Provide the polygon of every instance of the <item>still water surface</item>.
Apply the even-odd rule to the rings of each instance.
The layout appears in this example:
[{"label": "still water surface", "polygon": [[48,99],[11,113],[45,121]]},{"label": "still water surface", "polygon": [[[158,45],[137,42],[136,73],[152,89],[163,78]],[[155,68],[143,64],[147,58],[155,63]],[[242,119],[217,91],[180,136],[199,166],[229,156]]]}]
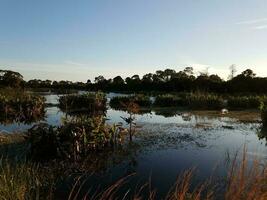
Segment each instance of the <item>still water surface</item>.
[{"label": "still water surface", "polygon": [[[258,113],[252,112],[232,112],[228,115],[221,115],[219,111],[205,112],[174,111],[173,110],[157,111],[153,111],[135,116],[139,131],[135,142],[139,144],[138,149],[133,152],[123,160],[117,164],[115,164],[103,173],[98,176],[97,183],[110,182],[131,173],[137,173],[135,180],[148,180],[150,176],[153,187],[158,188],[158,193],[162,195],[167,192],[179,173],[189,168],[196,167],[197,180],[203,180],[209,177],[215,171],[216,176],[220,176],[225,175],[227,166],[231,157],[238,151],[241,152],[245,143],[247,146],[248,158],[251,162],[256,155],[261,161],[267,161],[267,148],[265,139],[260,140],[258,134],[261,130],[260,117]],[[56,106],[46,107],[46,115],[43,121],[56,126],[61,124],[62,118],[66,115]],[[13,123],[15,124],[0,124],[0,130],[6,132],[25,131],[34,124]],[[106,115],[109,124],[124,122],[120,117],[127,116],[127,113],[109,108]],[[58,95],[54,94],[44,94],[49,104],[58,104]],[[110,93],[108,98],[118,94]],[[88,181],[89,185],[93,182]]]}]

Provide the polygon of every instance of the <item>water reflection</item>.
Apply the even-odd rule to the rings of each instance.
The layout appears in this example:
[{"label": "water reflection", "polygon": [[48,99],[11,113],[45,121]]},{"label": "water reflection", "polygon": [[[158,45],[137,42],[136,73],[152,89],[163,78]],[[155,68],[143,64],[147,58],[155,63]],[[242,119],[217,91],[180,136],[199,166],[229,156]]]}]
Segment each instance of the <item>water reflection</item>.
[{"label": "water reflection", "polygon": [[[217,163],[220,167],[216,175],[221,176],[226,173],[226,167],[222,163],[226,160],[225,155],[227,150],[227,158],[232,157],[236,151],[242,151],[243,145],[247,143],[248,151],[248,160],[252,161],[255,155],[262,160],[267,159],[267,149],[265,145],[267,140],[267,133],[266,129],[262,128],[259,122],[259,114],[251,112],[230,112],[229,115],[221,115],[220,112],[193,112],[176,109],[142,109],[140,113],[136,115],[136,122],[139,127],[139,131],[134,140],[134,146],[125,146],[120,148],[115,151],[106,151],[99,154],[90,155],[84,160],[79,163],[65,163],[68,167],[65,172],[73,175],[72,180],[66,181],[62,185],[62,190],[58,190],[59,199],[65,199],[66,187],[73,182],[73,178],[83,174],[89,175],[93,170],[96,174],[85,184],[87,189],[91,185],[96,186],[98,182],[106,185],[113,182],[119,178],[137,172],[136,181],[141,179],[147,181],[151,175],[153,186],[159,189],[158,193],[162,194],[166,193],[174,182],[177,175],[183,170],[193,167],[197,167],[199,179],[205,179],[210,176]],[[46,107],[46,113],[45,118],[41,120],[55,126],[62,124],[62,120],[67,117],[91,117],[93,113],[64,113],[56,106],[58,103],[58,95],[51,94],[45,96],[50,107]],[[116,110],[109,107],[105,113],[99,113],[105,115],[109,124],[124,122],[121,118],[129,115],[122,110]],[[0,129],[8,131],[25,131],[33,124],[14,123],[12,124],[1,124]]]}]

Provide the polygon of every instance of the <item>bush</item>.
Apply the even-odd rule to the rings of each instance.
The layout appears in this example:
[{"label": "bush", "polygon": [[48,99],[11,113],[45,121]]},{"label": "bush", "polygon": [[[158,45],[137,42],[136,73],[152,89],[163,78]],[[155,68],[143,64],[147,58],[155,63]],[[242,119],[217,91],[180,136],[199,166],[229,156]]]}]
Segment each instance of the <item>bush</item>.
[{"label": "bush", "polygon": [[133,101],[133,103],[137,104],[141,107],[149,107],[153,104],[152,103],[149,96],[141,95],[138,95],[134,96],[121,96],[113,97],[110,101],[110,106],[113,108],[121,108],[128,104],[132,101]]},{"label": "bush", "polygon": [[163,95],[157,96],[154,104],[155,106],[170,107],[184,106],[195,109],[215,109],[222,108],[224,104],[224,99],[216,95],[208,94],[191,93],[189,94],[169,95]]},{"label": "bush", "polygon": [[241,96],[237,97],[229,97],[228,100],[228,107],[231,109],[256,109],[260,107],[261,99],[261,97],[257,96]]},{"label": "bush", "polygon": [[65,95],[60,97],[59,100],[59,107],[64,111],[72,112],[73,111],[88,111],[92,112],[99,111],[105,111],[106,109],[106,99],[105,95],[101,93],[96,93],[94,94],[90,93],[86,93],[88,94],[76,95],[78,94]]},{"label": "bush", "polygon": [[0,93],[0,120],[6,122],[10,121],[11,122],[15,121],[18,122],[30,122],[38,120],[44,117],[45,99],[45,98],[38,95],[29,94],[27,93],[13,90],[9,90],[5,89],[7,90],[1,90]]},{"label": "bush", "polygon": [[193,94],[193,93],[186,96],[185,104],[189,104],[187,105],[191,108],[198,109],[220,109],[224,107],[224,99],[221,97],[216,95],[210,94]]},{"label": "bush", "polygon": [[61,126],[56,128],[52,126],[45,124],[40,124],[36,125],[28,131],[28,142],[30,143],[31,155],[34,159],[39,160],[45,160],[58,157],[59,158],[73,158],[75,159],[79,156],[85,155],[91,151],[98,151],[103,149],[106,147],[112,147],[117,144],[121,142],[123,138],[123,133],[119,127],[114,125],[112,126],[105,124],[104,117],[96,117],[92,119],[71,121],[66,122]]},{"label": "bush", "polygon": [[166,107],[179,106],[183,106],[184,104],[184,99],[183,101],[182,97],[168,94],[164,95],[160,95],[156,97],[154,104],[154,106]]}]

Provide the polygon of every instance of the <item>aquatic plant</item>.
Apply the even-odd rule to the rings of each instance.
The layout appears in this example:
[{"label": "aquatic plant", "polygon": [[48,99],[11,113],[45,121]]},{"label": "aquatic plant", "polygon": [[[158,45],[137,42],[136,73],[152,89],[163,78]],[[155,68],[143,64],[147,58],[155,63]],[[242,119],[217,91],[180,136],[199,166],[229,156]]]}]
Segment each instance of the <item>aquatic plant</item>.
[{"label": "aquatic plant", "polygon": [[30,122],[42,119],[44,116],[45,101],[44,97],[42,97],[38,95],[31,94],[21,91],[6,89],[2,89],[0,92],[0,120],[3,122]]},{"label": "aquatic plant", "polygon": [[140,95],[130,96],[117,96],[112,98],[109,103],[112,108],[119,109],[117,108],[123,109],[125,107],[124,104],[130,104],[128,103],[133,102],[141,107],[150,107],[152,105],[152,101],[151,101],[149,96],[147,96],[139,94]]},{"label": "aquatic plant", "polygon": [[183,106],[185,104],[184,99],[181,98],[183,97],[176,95],[167,94],[163,95],[160,95],[156,96],[155,101],[153,105],[155,106],[164,107],[172,107]]},{"label": "aquatic plant", "polygon": [[210,110],[215,109],[220,109],[224,107],[224,100],[223,98],[219,96],[214,94],[198,93],[191,93],[187,95],[186,94],[185,100],[186,104],[191,108],[196,109],[206,109]]},{"label": "aquatic plant", "polygon": [[138,103],[137,105],[133,99],[132,101],[131,101],[127,103],[122,103],[123,106],[126,111],[129,115],[129,117],[121,117],[129,126],[129,132],[128,130],[129,134],[130,142],[132,141],[133,134],[135,133],[135,129],[133,129],[134,127],[132,126],[136,125],[135,120],[135,114],[139,113],[139,109],[140,110]]},{"label": "aquatic plant", "polygon": [[98,93],[94,93],[78,94],[72,94],[60,96],[59,101],[59,106],[61,110],[68,112],[91,111],[90,112],[106,111],[106,98],[104,94],[102,93],[96,92]]},{"label": "aquatic plant", "polygon": [[227,98],[227,104],[228,108],[233,109],[256,109],[260,107],[261,99],[266,97],[254,96],[231,96]]},{"label": "aquatic plant", "polygon": [[55,180],[52,174],[48,172],[48,169],[43,169],[39,166],[30,162],[25,162],[11,161],[7,159],[1,159],[0,162],[0,199],[5,200],[10,200],[14,199],[19,200],[45,199],[52,199],[53,194],[55,185]]},{"label": "aquatic plant", "polygon": [[111,126],[106,124],[104,118],[101,116],[90,119],[82,120],[77,120],[66,121],[63,125],[59,127],[55,127],[45,124],[38,124],[32,127],[28,132],[28,141],[30,146],[31,152],[31,156],[35,159],[49,159],[58,157],[63,158],[74,158],[75,160],[80,157],[87,154],[89,152],[95,151],[99,151],[109,147],[113,147],[122,143],[123,141],[124,133],[119,125],[114,125]]},{"label": "aquatic plant", "polygon": [[157,96],[155,101],[154,106],[169,107],[183,107],[181,106],[187,107],[193,109],[216,109],[223,108],[224,104],[224,102],[223,98],[217,95],[212,94],[198,93],[179,93],[181,94],[173,95],[168,94],[166,95],[161,95]]}]

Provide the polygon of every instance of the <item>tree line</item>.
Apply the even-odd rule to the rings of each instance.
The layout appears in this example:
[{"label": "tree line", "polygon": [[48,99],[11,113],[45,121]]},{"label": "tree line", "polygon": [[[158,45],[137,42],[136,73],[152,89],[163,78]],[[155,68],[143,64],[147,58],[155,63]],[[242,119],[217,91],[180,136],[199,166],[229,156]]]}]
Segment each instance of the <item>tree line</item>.
[{"label": "tree line", "polygon": [[187,67],[183,70],[178,72],[173,69],[159,70],[154,73],[148,73],[141,77],[138,74],[124,79],[119,75],[111,79],[107,79],[102,75],[95,77],[94,81],[89,80],[85,83],[83,82],[61,81],[57,81],[33,79],[28,81],[25,81],[20,73],[9,70],[0,70],[0,86],[3,87],[40,88],[63,89],[75,89],[97,91],[97,90],[119,92],[194,92],[199,91],[203,92],[224,93],[267,93],[267,77],[258,77],[250,68],[235,76],[236,69],[232,64],[230,68],[230,74],[228,80],[224,80],[219,76],[215,74],[209,74],[208,70],[205,72],[201,72],[196,76],[193,67]]}]

